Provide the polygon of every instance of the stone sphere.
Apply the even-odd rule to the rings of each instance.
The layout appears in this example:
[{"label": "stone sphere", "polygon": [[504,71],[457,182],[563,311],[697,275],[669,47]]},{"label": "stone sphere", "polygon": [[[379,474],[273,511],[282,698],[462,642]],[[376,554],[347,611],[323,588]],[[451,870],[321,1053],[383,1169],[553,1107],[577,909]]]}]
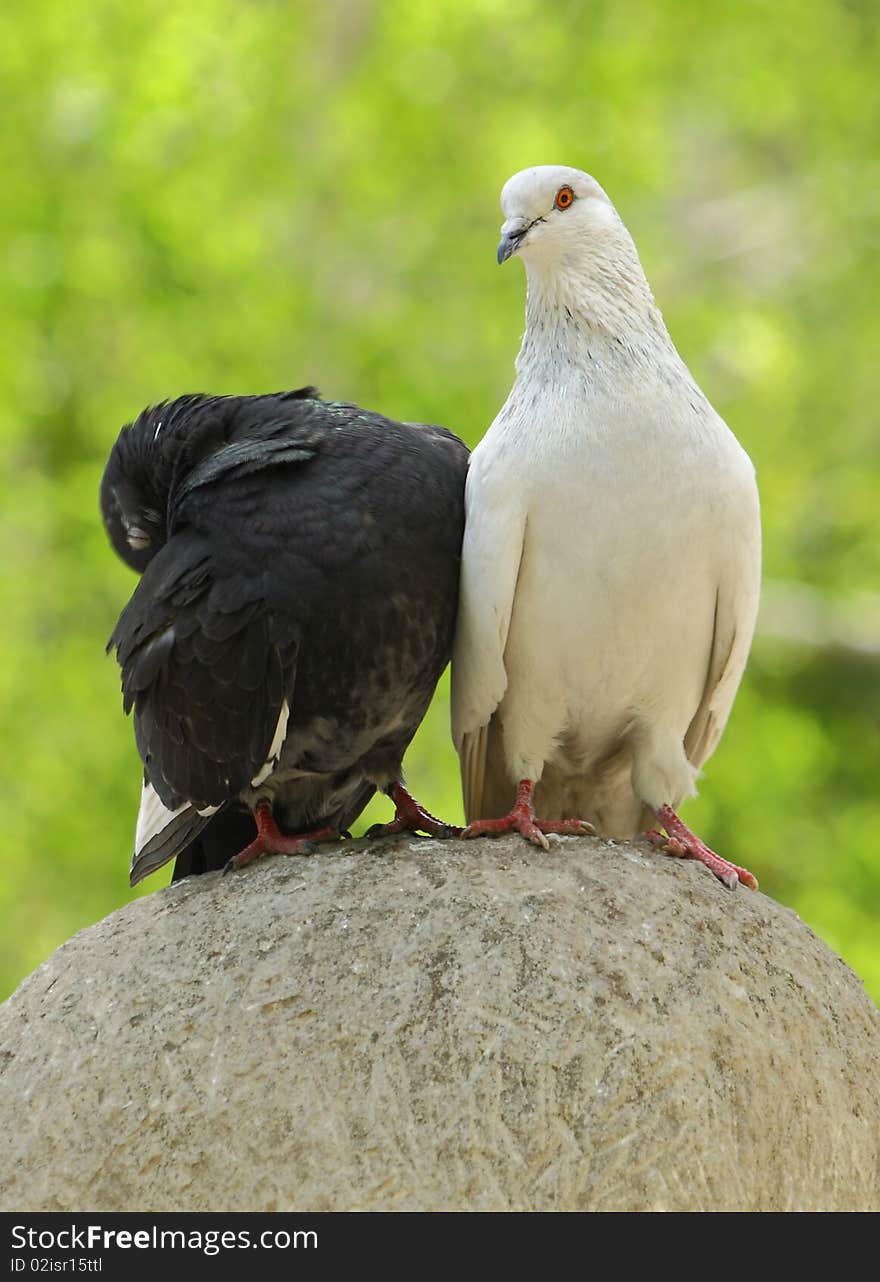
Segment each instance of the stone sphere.
[{"label": "stone sphere", "polygon": [[62,945],[0,1009],[0,1209],[35,1211],[605,1210],[879,1210],[880,1017],[854,974],[793,914],[758,892],[728,891],[701,866],[616,842],[554,838],[548,853],[507,838],[464,843],[409,839],[338,844],[306,858],[271,858],[238,874],[192,878],[131,904]]}]

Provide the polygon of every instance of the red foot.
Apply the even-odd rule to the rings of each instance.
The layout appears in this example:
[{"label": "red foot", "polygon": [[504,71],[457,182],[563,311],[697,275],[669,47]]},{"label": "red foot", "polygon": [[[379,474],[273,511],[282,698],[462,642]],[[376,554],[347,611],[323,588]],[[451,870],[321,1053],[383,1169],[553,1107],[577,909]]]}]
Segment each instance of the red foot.
[{"label": "red foot", "polygon": [[518,784],[515,803],[510,813],[501,819],[476,820],[469,824],[461,835],[465,838],[500,835],[507,832],[517,831],[532,843],[547,850],[549,846],[545,833],[557,833],[563,835],[596,835],[593,825],[584,820],[572,818],[555,821],[536,819],[534,811],[532,796],[534,785],[530,780],[523,780]]},{"label": "red foot", "polygon": [[675,856],[697,859],[708,867],[728,888],[735,889],[739,882],[753,890],[758,890],[758,881],[751,872],[722,858],[698,838],[680,819],[670,806],[664,805],[655,811],[658,821],[666,831],[666,836],[654,829],[643,834],[644,838],[665,852]]},{"label": "red foot", "polygon": [[271,805],[263,800],[254,808],[253,816],[258,829],[256,839],[228,861],[223,870],[224,875],[238,869],[263,856],[271,854],[304,855],[312,853],[315,843],[340,838],[338,830],[327,827],[292,836],[281,833],[274,819]]},{"label": "red foot", "polygon": [[435,837],[447,838],[461,835],[462,829],[445,823],[423,808],[401,783],[396,782],[387,789],[387,793],[395,803],[396,813],[394,820],[386,824],[375,824],[366,832],[366,837],[377,837],[393,835],[403,832],[425,832]]}]

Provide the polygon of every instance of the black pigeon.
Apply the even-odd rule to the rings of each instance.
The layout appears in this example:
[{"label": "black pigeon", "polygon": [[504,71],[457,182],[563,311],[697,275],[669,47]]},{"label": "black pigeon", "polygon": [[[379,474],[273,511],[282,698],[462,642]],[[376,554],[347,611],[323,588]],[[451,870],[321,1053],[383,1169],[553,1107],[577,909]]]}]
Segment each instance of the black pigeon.
[{"label": "black pigeon", "polygon": [[120,664],[125,712],[134,709],[135,738],[146,771],[130,877],[132,886],[177,855],[175,877],[248,862],[263,853],[301,853],[310,841],[338,837],[356,819],[378,787],[395,801],[396,817],[383,831],[420,830],[443,836],[453,831],[420,807],[402,784],[401,762],[451,653],[456,613],[468,452],[459,438],[439,427],[399,423],[354,405],[322,401],[312,387],[275,395],[231,397],[186,396],[147,410],[119,433],[100,486],[104,524],[118,554],[142,576],[110,639]]}]

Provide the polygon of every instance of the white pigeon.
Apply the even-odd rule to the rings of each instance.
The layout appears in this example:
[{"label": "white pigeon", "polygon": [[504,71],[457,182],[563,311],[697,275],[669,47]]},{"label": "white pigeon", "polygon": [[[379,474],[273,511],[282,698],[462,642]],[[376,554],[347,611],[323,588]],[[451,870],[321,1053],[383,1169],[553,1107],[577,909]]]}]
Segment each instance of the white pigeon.
[{"label": "white pigeon", "polygon": [[630,840],[647,827],[654,845],[704,862],[727,886],[758,886],[753,874],[721,858],[689,830],[675,813],[722,734],[747,659],[756,619],[760,579],[760,517],[754,469],[748,456],[700,390],[670,339],[631,238],[603,188],[588,174],[563,166],[541,166],[518,173],[503,187],[499,263],[521,256],[527,272],[526,328],[509,397],[469,461],[459,614],[452,677],[453,738],[460,757],[469,837],[514,830],[546,848],[546,832],[602,834]]}]

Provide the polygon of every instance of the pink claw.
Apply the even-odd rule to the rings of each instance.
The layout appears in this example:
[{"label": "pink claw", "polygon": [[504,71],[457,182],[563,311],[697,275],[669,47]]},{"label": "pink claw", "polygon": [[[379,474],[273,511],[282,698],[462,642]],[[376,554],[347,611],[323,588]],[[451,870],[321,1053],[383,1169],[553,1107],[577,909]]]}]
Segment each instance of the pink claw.
[{"label": "pink claw", "polygon": [[523,780],[518,784],[514,806],[507,816],[499,819],[474,820],[462,832],[462,837],[495,836],[516,830],[530,842],[545,849],[550,849],[545,833],[579,836],[596,834],[593,825],[584,820],[573,818],[558,820],[542,820],[535,817],[532,797],[534,785],[530,780]]},{"label": "pink claw", "polygon": [[751,872],[724,859],[710,848],[685,825],[670,806],[664,804],[655,811],[658,821],[666,831],[667,837],[652,829],[643,836],[653,844],[671,855],[696,859],[709,868],[728,888],[735,889],[739,882],[753,890],[758,890],[758,881]]}]

